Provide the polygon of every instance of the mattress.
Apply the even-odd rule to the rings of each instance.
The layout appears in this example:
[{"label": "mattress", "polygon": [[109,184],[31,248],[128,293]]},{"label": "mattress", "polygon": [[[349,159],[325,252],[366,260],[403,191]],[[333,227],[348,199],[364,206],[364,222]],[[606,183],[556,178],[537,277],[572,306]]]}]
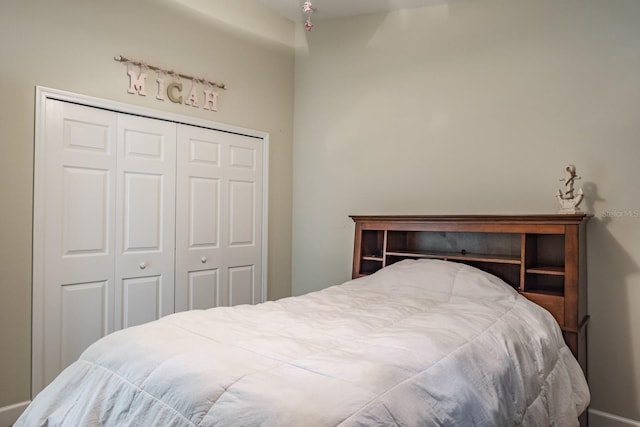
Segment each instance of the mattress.
[{"label": "mattress", "polygon": [[14,426],[408,426],[574,426],[589,402],[589,390],[580,367],[563,340],[561,330],[548,312],[519,295],[516,291],[496,277],[467,265],[437,260],[404,260],[368,276],[309,294],[266,303],[177,313],[150,323],[112,333],[91,346],[36,397]]}]

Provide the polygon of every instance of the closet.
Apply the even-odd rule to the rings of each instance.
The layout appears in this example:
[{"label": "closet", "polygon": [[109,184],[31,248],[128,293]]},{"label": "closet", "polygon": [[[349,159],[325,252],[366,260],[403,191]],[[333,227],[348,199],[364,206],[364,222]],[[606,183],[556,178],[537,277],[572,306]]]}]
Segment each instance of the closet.
[{"label": "closet", "polygon": [[262,302],[266,296],[264,290],[263,229],[264,225],[263,172],[264,140],[259,137],[106,109],[46,97],[41,102],[37,131],[34,197],[33,395],[80,355],[87,346],[108,333],[157,319],[173,312],[219,306]]}]

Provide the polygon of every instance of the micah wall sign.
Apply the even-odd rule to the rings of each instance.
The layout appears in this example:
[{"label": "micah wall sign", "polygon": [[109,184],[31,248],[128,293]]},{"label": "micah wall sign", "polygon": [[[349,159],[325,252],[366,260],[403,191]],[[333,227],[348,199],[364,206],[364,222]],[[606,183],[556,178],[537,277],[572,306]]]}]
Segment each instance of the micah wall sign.
[{"label": "micah wall sign", "polygon": [[[167,99],[174,103],[182,104],[211,111],[218,111],[218,93],[214,88],[227,89],[224,84],[214,82],[171,71],[120,56],[116,56],[114,60],[127,64],[127,73],[129,80],[128,93],[147,97],[147,79],[150,69],[156,73],[155,85],[153,89],[156,99],[163,101]],[[191,82],[188,91],[183,82],[183,78]]]}]

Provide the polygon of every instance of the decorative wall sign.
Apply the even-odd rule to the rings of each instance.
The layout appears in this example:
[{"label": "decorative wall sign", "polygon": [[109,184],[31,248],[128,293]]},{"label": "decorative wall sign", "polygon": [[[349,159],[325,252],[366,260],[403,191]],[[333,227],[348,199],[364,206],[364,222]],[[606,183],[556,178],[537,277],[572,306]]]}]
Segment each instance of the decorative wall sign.
[{"label": "decorative wall sign", "polygon": [[[155,98],[162,101],[168,98],[172,102],[212,111],[217,111],[218,94],[214,89],[226,89],[226,85],[172,71],[121,56],[115,56],[114,60],[127,64],[127,74],[129,78],[129,86],[127,92],[141,96],[147,96],[146,80],[150,69],[156,72]],[[183,85],[183,79],[190,81],[187,85]],[[171,82],[166,82],[168,77]]]}]

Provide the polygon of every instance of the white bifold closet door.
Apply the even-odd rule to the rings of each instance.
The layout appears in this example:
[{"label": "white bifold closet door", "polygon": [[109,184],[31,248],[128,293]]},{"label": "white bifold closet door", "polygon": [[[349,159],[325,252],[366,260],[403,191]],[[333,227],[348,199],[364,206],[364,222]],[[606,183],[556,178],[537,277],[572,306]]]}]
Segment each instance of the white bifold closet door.
[{"label": "white bifold closet door", "polygon": [[255,303],[263,300],[261,281],[262,264],[261,249],[262,224],[260,220],[262,201],[262,150],[258,150],[254,138],[231,133],[217,132],[191,126],[178,126],[177,168],[178,172],[177,184],[176,261],[176,311]]},{"label": "white bifold closet door", "polygon": [[175,123],[123,114],[117,114],[118,125],[117,130],[116,200],[115,209],[116,220],[115,259],[116,280],[115,293],[115,329],[138,325],[174,312],[175,205],[176,179],[175,153],[176,149]]},{"label": "white bifold closet door", "polygon": [[34,313],[34,338],[34,367],[34,395],[100,337],[119,329],[147,322],[177,311],[262,301],[262,146],[257,138],[47,99],[45,105],[42,147],[36,147],[37,156],[43,156],[37,176],[34,206],[44,211],[42,223],[34,227],[34,243],[43,249],[34,251],[34,298],[42,301],[40,313]]},{"label": "white bifold closet door", "polygon": [[[44,238],[43,259],[39,261],[34,255],[34,265],[42,265],[43,312],[41,322],[32,326],[42,328],[42,354],[37,354],[39,342],[34,342],[34,357],[42,361],[44,386],[50,382],[62,369],[74,361],[89,344],[114,330],[115,272],[115,209],[117,116],[111,112],[55,101],[47,100],[46,109],[45,138],[44,187],[40,192],[44,197],[44,213],[43,236],[34,235],[34,244]],[[34,294],[38,290],[34,284]]]}]

